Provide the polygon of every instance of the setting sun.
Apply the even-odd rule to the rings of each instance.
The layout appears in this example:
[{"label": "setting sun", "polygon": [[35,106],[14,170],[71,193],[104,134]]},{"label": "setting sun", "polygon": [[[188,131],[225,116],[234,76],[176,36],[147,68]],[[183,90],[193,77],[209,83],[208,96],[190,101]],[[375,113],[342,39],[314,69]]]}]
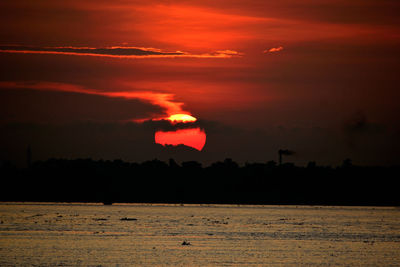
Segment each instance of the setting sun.
[{"label": "setting sun", "polygon": [[188,114],[174,114],[167,118],[172,122],[178,123],[183,122],[183,123],[190,122],[195,122],[197,119],[194,117]]},{"label": "setting sun", "polygon": [[205,144],[206,140],[206,135],[203,129],[197,128],[192,128],[188,129],[181,129],[174,131],[157,131],[155,135],[155,142],[164,146],[167,145],[172,145],[176,146],[181,144],[187,146],[194,148],[200,151],[202,150]]}]

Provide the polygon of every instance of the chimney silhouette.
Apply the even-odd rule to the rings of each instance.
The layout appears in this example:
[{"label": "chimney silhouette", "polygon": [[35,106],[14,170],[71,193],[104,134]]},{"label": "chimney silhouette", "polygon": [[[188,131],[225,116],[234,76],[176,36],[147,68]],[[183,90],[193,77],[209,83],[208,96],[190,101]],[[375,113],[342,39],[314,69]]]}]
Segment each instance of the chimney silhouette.
[{"label": "chimney silhouette", "polygon": [[284,150],[280,149],[278,152],[279,156],[279,165],[282,165],[282,155],[293,155],[294,153],[295,152],[285,149]]},{"label": "chimney silhouette", "polygon": [[30,145],[28,145],[27,152],[27,167],[29,168],[31,167],[32,159],[32,153]]}]

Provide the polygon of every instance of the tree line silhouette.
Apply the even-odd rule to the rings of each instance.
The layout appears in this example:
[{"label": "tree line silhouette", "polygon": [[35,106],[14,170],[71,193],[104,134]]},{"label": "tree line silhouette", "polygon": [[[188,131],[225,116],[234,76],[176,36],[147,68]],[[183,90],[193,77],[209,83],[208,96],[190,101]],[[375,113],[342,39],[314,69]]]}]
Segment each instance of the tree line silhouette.
[{"label": "tree line silhouette", "polygon": [[342,205],[379,205],[396,206],[400,204],[397,183],[400,171],[398,166],[389,167],[355,166],[347,159],[339,167],[319,166],[314,162],[310,162],[305,168],[289,163],[278,164],[273,161],[262,163],[247,163],[242,167],[230,158],[214,163],[204,168],[200,162],[188,161],[178,164],[171,158],[168,163],[156,159],[139,163],[130,163],[119,160],[109,161],[86,159],[50,159],[46,161],[38,161],[30,164],[28,168],[18,168],[5,162],[0,166],[1,188],[0,201],[99,202],[107,204],[118,202],[161,203],[205,203],[251,204]]}]

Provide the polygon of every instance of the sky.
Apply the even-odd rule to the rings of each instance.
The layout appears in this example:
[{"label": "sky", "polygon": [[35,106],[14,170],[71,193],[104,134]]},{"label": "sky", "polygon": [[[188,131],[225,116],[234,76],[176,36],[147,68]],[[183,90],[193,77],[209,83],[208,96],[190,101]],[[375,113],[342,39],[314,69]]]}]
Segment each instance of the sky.
[{"label": "sky", "polygon": [[[163,160],[174,158],[179,161],[196,160],[206,164],[229,157],[240,163],[278,161],[278,149],[289,149],[296,153],[283,159],[304,166],[311,160],[323,165],[339,165],[346,157],[361,165],[387,165],[400,164],[399,88],[400,83],[400,2],[394,0],[266,1],[257,0],[243,1],[230,0],[176,1],[95,1],[5,0],[0,2],[0,159],[24,165],[27,147],[31,146],[33,159],[66,158],[120,159],[140,162],[157,158]],[[185,114],[197,119],[186,123],[173,122],[167,118],[175,114]],[[180,145],[178,140],[193,133],[195,139]],[[164,139],[176,132],[182,133],[183,137],[174,136],[169,145]],[[163,143],[156,144],[156,136],[163,136]]]}]

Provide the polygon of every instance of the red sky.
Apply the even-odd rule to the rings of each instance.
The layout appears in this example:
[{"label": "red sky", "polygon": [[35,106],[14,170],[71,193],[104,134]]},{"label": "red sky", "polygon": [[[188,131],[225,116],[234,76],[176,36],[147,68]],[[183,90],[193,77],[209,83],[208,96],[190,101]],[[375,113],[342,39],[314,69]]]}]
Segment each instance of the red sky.
[{"label": "red sky", "polygon": [[[2,101],[0,122],[4,128],[11,123],[47,123],[63,125],[86,122],[97,123],[120,123],[132,119],[156,118],[170,115],[172,110],[191,114],[197,118],[207,134],[206,146],[196,159],[203,160],[222,159],[227,156],[243,161],[274,159],[277,149],[286,148],[297,151],[294,161],[301,163],[314,160],[329,164],[339,163],[343,158],[350,157],[356,162],[371,164],[396,164],[399,132],[398,114],[400,55],[398,48],[400,44],[400,3],[396,1],[309,1],[305,3],[293,0],[277,1],[178,1],[95,1],[17,1],[5,0],[0,3],[0,91]],[[77,142],[78,135],[70,143],[77,150],[50,152],[50,148],[42,149],[42,158],[53,155],[81,155],[110,158],[116,155],[92,150],[80,151]],[[119,155],[128,160],[145,160],[153,156],[151,152],[140,157],[130,155],[127,149]],[[21,148],[28,137],[12,137]],[[3,144],[3,151],[12,151],[11,145]],[[29,142],[45,147],[41,142],[31,138]],[[0,156],[5,159],[10,152]],[[108,138],[113,141],[114,132]]]}]

